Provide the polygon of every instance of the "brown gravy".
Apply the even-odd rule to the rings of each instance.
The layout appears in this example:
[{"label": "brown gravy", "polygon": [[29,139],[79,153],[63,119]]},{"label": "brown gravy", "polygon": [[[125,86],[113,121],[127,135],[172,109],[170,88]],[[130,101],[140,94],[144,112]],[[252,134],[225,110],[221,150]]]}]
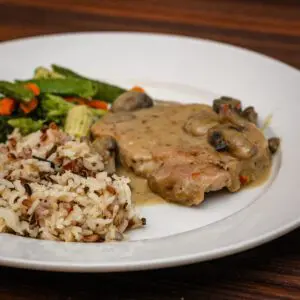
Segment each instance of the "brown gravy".
[{"label": "brown gravy", "polygon": [[268,181],[269,177],[270,177],[272,168],[270,166],[269,168],[265,168],[262,172],[261,171],[255,181],[253,181],[244,187],[247,188],[255,188],[260,186],[264,184]]},{"label": "brown gravy", "polygon": [[[242,124],[247,130],[237,133],[232,129],[228,128],[227,132],[228,138],[232,139],[235,154],[231,153],[216,152],[210,143],[206,132],[215,126],[222,127],[221,120],[209,105],[201,104],[191,104],[187,105],[178,104],[174,105],[160,105],[131,112],[109,113],[93,126],[92,130],[94,136],[112,136],[117,142],[119,149],[119,159],[123,166],[142,177],[150,179],[151,189],[162,197],[168,200],[188,205],[192,202],[196,204],[201,202],[205,192],[213,190],[218,190],[225,186],[232,192],[236,191],[240,188],[239,173],[252,174],[254,178],[271,164],[266,140],[262,132],[253,124],[241,119],[236,120],[237,124]],[[153,169],[161,163],[180,164],[180,160],[189,162],[195,166],[195,170],[206,170],[210,175],[203,179],[209,181],[203,185],[200,181],[198,195],[193,191],[176,195],[173,190],[168,191],[166,184],[169,179],[159,182],[159,174],[151,176]],[[149,203],[162,202],[157,200],[158,196],[151,192],[145,180],[129,174],[132,179],[133,195],[137,202]],[[182,184],[179,173],[192,172],[193,167],[187,167],[186,170],[179,168],[174,174],[175,182]],[[251,150],[249,145],[257,145],[255,154],[248,159],[237,158],[242,157]],[[227,175],[212,167],[222,165],[224,169],[231,170]],[[261,180],[257,180],[257,185],[265,180],[263,175]],[[231,177],[231,183],[226,179],[227,177]],[[244,148],[243,143],[248,141]]]},{"label": "brown gravy", "polygon": [[119,167],[117,170],[117,174],[122,176],[129,177],[131,181],[130,184],[131,189],[132,193],[132,198],[136,205],[141,206],[145,206],[157,204],[162,204],[167,202],[162,198],[156,194],[152,192],[148,186],[147,179],[140,177],[136,175],[132,172],[128,170],[123,167]]}]

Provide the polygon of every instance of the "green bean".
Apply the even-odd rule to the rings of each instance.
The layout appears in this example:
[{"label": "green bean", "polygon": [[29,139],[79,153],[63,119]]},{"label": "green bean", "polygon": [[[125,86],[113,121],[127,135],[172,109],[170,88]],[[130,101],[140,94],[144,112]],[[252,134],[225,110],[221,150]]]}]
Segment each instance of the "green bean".
[{"label": "green bean", "polygon": [[30,118],[26,117],[28,118],[21,118],[9,119],[7,122],[8,124],[14,128],[18,128],[20,130],[21,134],[26,135],[33,132],[40,130],[42,128],[44,121],[42,120],[34,120]]},{"label": "green bean", "polygon": [[42,79],[59,78],[65,78],[65,76],[64,76],[46,68],[42,67],[37,67],[34,71],[34,79]]},{"label": "green bean", "polygon": [[53,78],[49,79],[38,79],[28,80],[28,81],[36,84],[39,88],[41,93],[43,94],[47,93],[51,94],[55,94],[65,96],[76,96],[88,99],[92,98],[96,94],[96,89],[90,81],[81,79],[71,78],[62,79],[62,78]]},{"label": "green bean", "polygon": [[88,79],[79,74],[67,68],[62,67],[54,64],[51,65],[51,66],[54,72],[55,72],[66,77],[75,78],[84,79]]},{"label": "green bean", "polygon": [[77,78],[89,80],[92,83],[96,90],[96,93],[93,98],[103,100],[111,103],[120,95],[125,92],[126,92],[126,90],[117,86],[96,80],[90,79],[83,76],[67,68],[62,67],[57,65],[52,65],[52,69],[57,73],[67,77],[68,78]]},{"label": "green bean", "polygon": [[4,81],[0,81],[0,94],[4,94],[3,95],[14,99],[23,102],[30,102],[34,97],[34,93],[30,90],[26,88],[22,85],[17,83],[12,83]]},{"label": "green bean", "polygon": [[94,83],[97,88],[97,92],[95,96],[95,98],[106,101],[111,103],[119,96],[125,92],[126,92],[126,90],[116,86],[111,85],[106,83],[100,82],[94,82]]}]

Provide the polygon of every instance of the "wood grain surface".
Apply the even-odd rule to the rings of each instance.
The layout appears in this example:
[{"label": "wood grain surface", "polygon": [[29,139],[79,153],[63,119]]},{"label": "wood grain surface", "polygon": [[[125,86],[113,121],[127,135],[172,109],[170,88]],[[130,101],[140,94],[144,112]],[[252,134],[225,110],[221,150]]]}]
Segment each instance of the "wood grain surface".
[{"label": "wood grain surface", "polygon": [[[245,47],[271,56],[300,69],[300,0],[260,0],[223,1],[219,0],[97,0],[32,0],[6,1],[0,0],[0,41],[35,35],[62,32],[111,30],[173,33],[221,41]],[[296,231],[266,245],[244,253],[215,261],[177,268],[143,272],[112,274],[63,274],[0,268],[0,299],[58,299],[161,299],[300,299],[300,230]]]}]

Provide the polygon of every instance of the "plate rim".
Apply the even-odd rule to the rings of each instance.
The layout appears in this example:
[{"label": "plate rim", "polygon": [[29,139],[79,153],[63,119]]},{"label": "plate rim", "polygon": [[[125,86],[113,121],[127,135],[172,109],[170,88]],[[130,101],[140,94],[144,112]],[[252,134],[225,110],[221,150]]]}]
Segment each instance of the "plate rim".
[{"label": "plate rim", "polygon": [[193,36],[183,35],[178,34],[174,33],[154,32],[150,32],[132,31],[112,31],[107,30],[103,31],[72,31],[53,33],[38,34],[31,36],[19,37],[7,40],[0,41],[0,47],[7,44],[7,45],[15,43],[30,41],[31,40],[46,39],[54,37],[62,37],[64,36],[69,37],[83,35],[87,36],[90,35],[128,35],[153,36],[159,36],[167,38],[182,39],[188,40],[201,41],[206,42],[211,44],[220,45],[241,51],[245,51],[264,58],[292,69],[299,72],[299,69],[281,60],[255,50],[243,47],[238,45],[232,44],[226,42]]},{"label": "plate rim", "polygon": [[157,269],[162,269],[182,266],[209,261],[216,260],[249,250],[265,244],[283,236],[284,235],[294,230],[300,226],[300,217],[299,220],[289,223],[284,227],[279,230],[274,230],[258,237],[253,239],[238,243],[233,246],[226,246],[214,251],[209,251],[198,254],[186,256],[182,255],[168,258],[163,258],[152,260],[144,260],[137,262],[115,263],[86,265],[84,264],[65,264],[49,262],[45,261],[41,262],[33,260],[17,259],[2,259],[0,256],[0,265],[9,267],[33,270],[72,273],[109,273],[143,271]]}]

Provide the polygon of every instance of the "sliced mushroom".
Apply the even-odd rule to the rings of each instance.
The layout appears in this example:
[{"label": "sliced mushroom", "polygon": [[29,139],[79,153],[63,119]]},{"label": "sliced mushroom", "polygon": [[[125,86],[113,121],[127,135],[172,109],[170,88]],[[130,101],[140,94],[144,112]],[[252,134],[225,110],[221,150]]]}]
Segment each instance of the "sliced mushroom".
[{"label": "sliced mushroom", "polygon": [[115,173],[116,171],[116,154],[114,153],[112,153],[110,157],[107,159],[106,170],[109,175],[111,175]]},{"label": "sliced mushroom", "polygon": [[224,96],[214,100],[213,103],[213,110],[218,113],[223,110],[231,110],[236,112],[239,113],[241,112],[241,101],[230,97]]},{"label": "sliced mushroom", "polygon": [[219,152],[223,151],[227,151],[228,149],[228,145],[223,136],[221,132],[217,130],[213,130],[209,136],[209,141],[212,146],[214,146],[215,150]]},{"label": "sliced mushroom", "polygon": [[93,148],[100,154],[107,163],[106,164],[106,171],[109,173],[107,174],[111,174],[115,173],[116,169],[116,164],[115,160],[117,148],[117,144],[114,138],[110,136],[100,136],[95,139],[92,144]]},{"label": "sliced mushroom", "polygon": [[127,91],[119,96],[114,102],[111,108],[113,112],[126,111],[132,111],[144,108],[148,108],[153,106],[154,104],[152,99],[145,93],[140,92],[136,91]]},{"label": "sliced mushroom", "polygon": [[217,125],[218,124],[218,120],[217,116],[212,115],[212,114],[200,112],[202,113],[192,114],[185,123],[183,127],[183,128],[187,133],[192,135],[195,136],[201,136],[206,134],[209,129]]},{"label": "sliced mushroom", "polygon": [[209,130],[208,135],[208,139],[211,145],[214,146],[217,151],[227,151],[234,156],[240,159],[249,159],[257,153],[257,147],[248,140],[243,133],[237,130],[230,125],[221,125],[213,128]]},{"label": "sliced mushroom", "polygon": [[276,153],[280,145],[280,139],[275,137],[271,138],[268,141],[268,146],[271,153],[274,154]]},{"label": "sliced mushroom", "polygon": [[238,130],[241,131],[245,130],[248,126],[249,125],[245,118],[242,117],[237,113],[231,110],[223,111],[225,110],[219,112],[219,119],[220,123],[225,124],[231,124],[231,126],[233,126],[240,129]]},{"label": "sliced mushroom", "polygon": [[258,116],[258,115],[253,106],[249,106],[251,107],[248,107],[244,110],[243,111],[241,114],[242,117],[246,119],[250,122],[256,124],[257,124]]},{"label": "sliced mushroom", "polygon": [[225,129],[224,131],[223,129],[223,134],[224,138],[228,144],[229,150],[230,153],[234,156],[241,159],[248,159],[255,155],[257,152],[257,147],[248,140],[243,133],[230,129]]},{"label": "sliced mushroom", "polygon": [[100,137],[97,137],[93,142],[93,146],[101,155],[102,153],[102,151],[109,150],[109,151],[114,150],[118,147],[117,146],[115,139],[112,136],[104,135]]}]

